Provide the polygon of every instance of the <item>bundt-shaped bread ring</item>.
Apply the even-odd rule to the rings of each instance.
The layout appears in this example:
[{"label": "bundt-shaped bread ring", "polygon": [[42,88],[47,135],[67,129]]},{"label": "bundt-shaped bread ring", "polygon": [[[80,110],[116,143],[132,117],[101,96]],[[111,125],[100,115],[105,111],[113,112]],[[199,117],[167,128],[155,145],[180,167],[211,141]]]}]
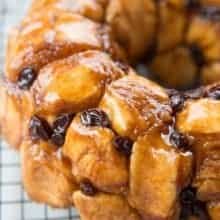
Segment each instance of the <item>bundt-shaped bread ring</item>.
[{"label": "bundt-shaped bread ring", "polygon": [[[75,206],[79,211],[82,220],[220,220],[220,62],[220,42],[219,38],[220,18],[220,0],[74,0],[34,0],[30,9],[20,25],[10,33],[6,57],[5,74],[0,85],[0,116],[1,134],[11,146],[18,149],[21,154],[23,181],[26,190],[33,200],[61,208]],[[146,66],[145,70],[153,79],[157,79],[170,89],[164,88],[137,73],[129,64],[135,66],[140,63]],[[184,87],[185,91],[175,91]]]}]

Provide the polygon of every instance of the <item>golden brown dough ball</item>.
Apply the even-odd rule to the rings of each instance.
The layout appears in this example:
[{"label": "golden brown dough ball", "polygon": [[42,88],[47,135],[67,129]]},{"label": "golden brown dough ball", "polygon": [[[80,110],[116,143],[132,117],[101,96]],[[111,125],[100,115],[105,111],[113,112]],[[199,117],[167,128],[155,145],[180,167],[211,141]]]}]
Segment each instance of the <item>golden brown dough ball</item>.
[{"label": "golden brown dough ball", "polygon": [[80,192],[77,192],[73,194],[73,196],[74,202],[76,206],[80,211],[81,214],[82,212],[81,219],[84,220],[101,220],[99,219],[108,220],[140,220],[141,218],[136,212],[133,208],[130,207],[126,200],[122,197],[117,195],[99,194],[93,197],[91,197],[87,196]]},{"label": "golden brown dough ball", "polygon": [[84,120],[88,120],[89,115],[102,114],[103,120],[107,120],[106,117],[102,111],[97,109],[92,109],[76,116],[74,120],[70,126],[67,132],[66,140],[63,149],[64,155],[70,159],[72,163],[72,170],[73,174],[79,182],[84,180],[88,180],[98,189],[104,192],[115,193],[121,193],[127,191],[128,181],[128,163],[127,159],[116,150],[114,143],[116,137],[112,131],[108,127],[108,121],[103,121],[107,124],[105,125],[94,124],[94,126],[90,126],[86,125]]},{"label": "golden brown dough ball", "polygon": [[196,64],[193,60],[192,58],[191,51],[187,48],[182,47],[178,47],[170,51],[162,53],[156,56],[152,61],[150,65],[150,68],[153,73],[158,79],[160,81],[166,86],[170,88],[175,87],[184,89],[192,87],[195,83],[196,79],[198,79],[199,76],[198,71],[199,70]]},{"label": "golden brown dough ball", "polygon": [[132,206],[139,210],[142,218],[151,219],[159,219],[163,220],[168,219],[179,219],[179,204],[178,202],[179,190],[188,184],[192,167],[192,154],[189,152],[184,153],[177,150],[171,146],[166,144],[162,138],[160,132],[149,132],[144,136],[139,138],[135,144],[134,144],[130,167],[130,182],[129,200]]},{"label": "golden brown dough ball", "polygon": [[202,84],[206,85],[214,83],[219,81],[220,79],[220,63],[218,62],[215,62],[208,64],[203,67],[201,74],[201,78]]},{"label": "golden brown dough ball", "polygon": [[126,74],[117,64],[112,61],[109,55],[93,50],[77,54],[62,60],[51,63],[41,70],[31,90],[35,99],[36,107],[36,111],[41,114],[54,114],[56,115],[63,112],[69,112],[76,113],[85,109],[97,106],[104,92],[106,84]]},{"label": "golden brown dough ball", "polygon": [[43,202],[48,204],[54,207],[60,208],[69,207],[73,205],[72,199],[72,195],[74,191],[78,188],[73,176],[72,176],[70,163],[64,158],[61,151],[54,146],[49,143],[42,141],[38,143],[33,142],[29,139],[24,142],[21,147],[21,157],[23,180],[24,186],[28,193],[30,197],[34,200],[38,202]]},{"label": "golden brown dough ball", "polygon": [[29,120],[34,110],[34,104],[32,96],[27,91],[22,91],[12,84],[2,80],[0,83],[0,98],[1,102],[0,109],[0,122],[1,126],[0,128],[2,137],[6,139],[11,146],[18,149],[23,140],[28,132],[28,126]]},{"label": "golden brown dough ball", "polygon": [[14,82],[17,81],[22,74],[25,68],[32,68],[35,74],[45,65],[56,60],[64,58],[74,54],[75,53],[91,49],[103,50],[110,51],[108,50],[114,51],[114,47],[111,43],[111,35],[108,28],[103,26],[101,24],[85,18],[80,15],[56,9],[52,9],[45,12],[45,16],[42,16],[42,12],[35,14],[24,19],[20,27],[12,32],[9,42],[6,63],[6,74],[9,79]]},{"label": "golden brown dough ball", "polygon": [[220,199],[220,184],[219,186],[220,176],[218,170],[220,166],[220,150],[219,145],[220,141],[219,136],[219,119],[219,100],[214,100],[210,98],[206,98],[193,101],[189,101],[182,112],[180,112],[177,118],[177,126],[180,131],[192,135],[195,139],[193,146],[193,150],[195,154],[196,162],[196,174],[194,178],[194,185],[197,189],[197,195],[199,199],[205,201],[216,200]]},{"label": "golden brown dough ball", "polygon": [[108,86],[105,93],[103,98],[100,103],[100,108],[104,110],[108,115],[111,121],[113,129],[121,136],[126,136],[134,140],[140,135],[144,132],[153,127],[159,127],[165,123],[169,123],[172,119],[171,114],[171,109],[169,105],[169,100],[168,96],[164,90],[159,86],[152,82],[139,76],[135,75],[129,75],[131,76],[126,76],[114,82]]},{"label": "golden brown dough ball", "polygon": [[220,204],[217,200],[216,202],[211,202],[208,204],[208,208],[209,214],[211,218],[211,220],[216,220],[220,219]]},{"label": "golden brown dough ball", "polygon": [[151,45],[154,39],[155,30],[156,22],[156,8],[155,4],[153,0],[111,0],[107,6],[106,17],[106,21],[111,27],[115,36],[118,41],[125,49],[128,55],[131,60],[135,60],[146,52],[147,48]]}]

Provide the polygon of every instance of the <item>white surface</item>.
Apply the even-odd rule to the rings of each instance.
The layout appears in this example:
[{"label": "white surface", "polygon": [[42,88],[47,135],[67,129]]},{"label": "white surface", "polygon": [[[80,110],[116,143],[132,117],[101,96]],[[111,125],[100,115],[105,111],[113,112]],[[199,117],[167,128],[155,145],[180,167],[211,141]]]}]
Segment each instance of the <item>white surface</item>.
[{"label": "white surface", "polygon": [[[34,203],[29,200],[26,194],[23,190],[21,182],[20,173],[19,157],[18,153],[10,149],[3,143],[2,143],[0,147],[0,220],[69,220],[78,219],[74,210],[58,210],[52,209],[46,206]],[[8,33],[9,29],[14,25],[19,22],[28,4],[28,0],[0,0],[0,70],[2,73],[3,67],[4,47]]]}]

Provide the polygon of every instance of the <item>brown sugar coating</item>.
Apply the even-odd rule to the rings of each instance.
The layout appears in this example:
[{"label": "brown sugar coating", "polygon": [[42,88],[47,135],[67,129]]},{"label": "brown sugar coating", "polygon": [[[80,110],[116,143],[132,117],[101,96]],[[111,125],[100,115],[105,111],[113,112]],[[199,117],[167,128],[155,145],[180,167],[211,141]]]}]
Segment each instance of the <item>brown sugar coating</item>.
[{"label": "brown sugar coating", "polygon": [[[71,112],[76,113],[85,109],[97,106],[104,92],[105,86],[108,83],[126,74],[117,64],[113,62],[107,54],[93,50],[77,54],[62,60],[51,63],[41,70],[31,90],[35,98],[35,102],[37,106],[37,111],[43,114],[58,114],[62,112]],[[82,90],[82,94],[78,92]]]},{"label": "brown sugar coating", "polygon": [[23,180],[24,186],[28,193],[31,198],[38,202],[42,202],[50,204],[51,206],[60,208],[64,207],[68,207],[72,206],[72,192],[78,189],[78,187],[71,173],[71,167],[69,162],[62,157],[62,153],[54,146],[48,143],[42,142],[38,143],[34,143],[29,140],[23,142],[21,146],[22,171],[23,175]]},{"label": "brown sugar coating", "polygon": [[220,203],[216,201],[217,202],[212,202],[208,204],[208,210],[210,214],[212,220],[218,220],[220,217]]},{"label": "brown sugar coating", "polygon": [[131,76],[126,76],[114,82],[107,87],[106,92],[103,98],[100,103],[100,107],[107,113],[112,123],[112,127],[119,135],[123,136],[127,136],[134,140],[141,134],[146,131],[152,127],[158,127],[162,125],[167,122],[169,123],[172,119],[171,114],[171,109],[169,105],[169,100],[168,96],[163,89],[154,83],[148,80],[136,75],[129,75]]},{"label": "brown sugar coating", "polygon": [[33,99],[30,93],[26,91],[19,90],[16,86],[6,82],[1,81],[0,96],[1,101],[0,112],[0,120],[1,128],[0,126],[2,136],[6,139],[11,146],[18,149],[20,145],[27,134],[29,129],[27,129],[30,118],[34,111],[34,106]]},{"label": "brown sugar coating", "polygon": [[96,188],[104,192],[119,193],[126,191],[128,184],[128,162],[126,158],[118,152],[114,146],[114,140],[115,136],[113,132],[108,128],[97,126],[83,126],[82,115],[77,115],[68,129],[65,143],[63,147],[63,151],[65,156],[69,157],[72,163],[72,172],[73,174],[79,182],[85,179],[89,180]]},{"label": "brown sugar coating", "polygon": [[[36,70],[34,71],[39,71],[41,67],[53,61],[67,57],[78,52],[90,49],[109,50],[114,47],[109,39],[107,43],[105,43],[106,37],[111,37],[107,27],[96,22],[85,18],[79,15],[60,10],[52,9],[48,11],[46,9],[43,17],[41,11],[38,13],[34,13],[24,19],[20,27],[12,33],[12,36],[9,42],[6,63],[6,74],[10,80],[15,81],[18,79],[19,74],[25,67],[30,67]],[[17,41],[16,45],[13,44]]]},{"label": "brown sugar coating", "polygon": [[192,154],[179,152],[173,146],[165,144],[163,140],[158,132],[149,132],[144,137],[140,137],[134,145],[130,165],[130,183],[129,200],[132,206],[136,208],[144,219],[159,219],[163,220],[168,219],[178,219],[179,206],[178,201],[178,191],[188,184],[192,167]]},{"label": "brown sugar coating", "polygon": [[[220,164],[219,131],[218,124],[219,118],[218,109],[219,111],[218,104],[219,104],[218,100],[214,100],[209,98],[205,98],[193,101],[189,101],[186,105],[184,110],[180,112],[177,118],[177,126],[182,132],[186,132],[192,135],[195,139],[193,146],[192,146],[195,157],[196,173],[193,181],[193,185],[197,190],[197,196],[200,200],[208,202],[213,201],[219,200],[220,198],[219,189],[220,191],[220,181],[219,170]],[[211,213],[211,219],[215,219],[215,216],[219,214],[218,211],[214,211],[210,208],[209,212]]]},{"label": "brown sugar coating", "polygon": [[77,208],[81,211],[82,215],[82,219],[89,220],[97,220],[101,219],[112,220],[119,220],[117,219],[126,220],[138,220],[142,219],[138,215],[136,211],[130,207],[126,200],[121,197],[122,196],[103,194],[99,194],[93,197],[89,197],[85,195],[80,192],[75,192],[73,195],[74,202]]},{"label": "brown sugar coating", "polygon": [[[13,147],[19,150],[21,156],[24,187],[31,198],[35,201],[59,208],[75,206],[78,210],[82,220],[220,220],[220,135],[220,89],[219,85],[220,75],[219,61],[220,57],[219,29],[220,15],[220,0],[128,0],[34,0],[26,16],[18,27],[11,32],[8,43],[4,76],[0,85],[0,125],[2,137]],[[161,83],[165,88],[139,74],[131,67],[139,64],[145,65],[150,77]],[[174,89],[193,89],[185,91],[179,91]]]},{"label": "brown sugar coating", "polygon": [[110,0],[107,7],[106,16],[107,23],[110,25],[117,40],[126,50],[130,59],[132,60],[136,59],[145,53],[148,47],[153,43],[156,26],[156,18],[155,20],[156,12],[156,6],[154,0],[119,0],[121,1],[115,0]]}]

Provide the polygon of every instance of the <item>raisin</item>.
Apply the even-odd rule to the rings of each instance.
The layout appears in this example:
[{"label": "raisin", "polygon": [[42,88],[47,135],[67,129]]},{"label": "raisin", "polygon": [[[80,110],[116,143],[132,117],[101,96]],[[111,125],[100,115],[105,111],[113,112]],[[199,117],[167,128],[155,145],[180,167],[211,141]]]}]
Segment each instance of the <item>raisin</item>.
[{"label": "raisin", "polygon": [[180,202],[182,207],[180,217],[181,220],[185,219],[189,219],[187,218],[193,215],[193,207],[196,200],[196,193],[195,189],[191,187],[188,187],[186,188],[181,192],[180,197]]},{"label": "raisin", "polygon": [[58,146],[58,147],[63,145],[65,140],[65,134],[61,133],[53,133],[51,137],[51,140],[54,145]]},{"label": "raisin", "polygon": [[199,88],[186,91],[184,94],[185,98],[188,99],[198,99],[204,97],[205,93],[205,89],[203,87],[199,87]]},{"label": "raisin", "polygon": [[176,131],[173,131],[170,135],[170,143],[176,147],[179,148],[185,148],[185,149],[189,147],[190,143],[189,139],[183,134]]},{"label": "raisin", "polygon": [[209,219],[208,215],[206,211],[205,203],[204,203],[200,201],[196,198],[196,189],[192,187],[189,186],[182,191],[180,195],[180,202],[182,207],[180,216],[180,220],[184,220],[187,219],[192,216],[199,217],[200,220],[207,220]]},{"label": "raisin", "polygon": [[34,140],[38,140],[42,139],[45,140],[49,140],[52,134],[52,130],[50,126],[46,120],[38,116],[33,116],[30,121],[29,126],[29,131],[32,139]]},{"label": "raisin", "polygon": [[30,88],[30,87],[33,83],[36,78],[37,74],[35,70],[33,68],[29,67],[24,69],[23,69],[20,74],[18,80],[18,87],[21,89],[26,90]]},{"label": "raisin", "polygon": [[73,114],[63,114],[59,116],[58,116],[56,120],[54,122],[52,127],[53,129],[53,133],[51,137],[51,140],[54,144],[58,146],[62,146],[63,145],[65,140],[65,136],[67,129],[69,126],[73,118]]},{"label": "raisin", "polygon": [[123,154],[127,156],[130,156],[132,152],[133,142],[132,140],[127,137],[123,137],[117,136],[116,138],[115,136],[114,142],[115,143],[113,143],[116,149],[117,150]]},{"label": "raisin", "polygon": [[190,204],[192,205],[196,199],[196,192],[195,188],[189,187],[185,188],[181,193],[180,196],[181,204],[183,205]]},{"label": "raisin", "polygon": [[207,93],[207,97],[217,100],[220,100],[220,87],[215,87],[217,88],[214,88],[208,91]]},{"label": "raisin", "polygon": [[169,94],[170,98],[170,104],[174,114],[181,110],[182,110],[182,109],[184,106],[185,99],[184,95],[179,92],[175,90],[170,90]]},{"label": "raisin", "polygon": [[94,196],[97,192],[96,188],[89,182],[91,181],[85,180],[81,182],[80,185],[80,189],[85,195],[90,196]]},{"label": "raisin", "polygon": [[65,113],[67,114],[62,114],[56,118],[56,120],[54,122],[52,127],[55,132],[58,133],[65,133],[71,122],[74,116],[73,114],[69,114]]},{"label": "raisin", "polygon": [[99,109],[90,109],[86,111],[84,111],[81,115],[81,121],[83,125],[88,126],[97,126],[106,127],[110,127],[110,122],[108,117],[106,113],[103,111]]},{"label": "raisin", "polygon": [[210,220],[209,216],[208,215],[206,208],[206,204],[204,202],[197,200],[194,204],[193,208],[192,212],[193,210],[193,215],[199,217],[200,220]]}]

